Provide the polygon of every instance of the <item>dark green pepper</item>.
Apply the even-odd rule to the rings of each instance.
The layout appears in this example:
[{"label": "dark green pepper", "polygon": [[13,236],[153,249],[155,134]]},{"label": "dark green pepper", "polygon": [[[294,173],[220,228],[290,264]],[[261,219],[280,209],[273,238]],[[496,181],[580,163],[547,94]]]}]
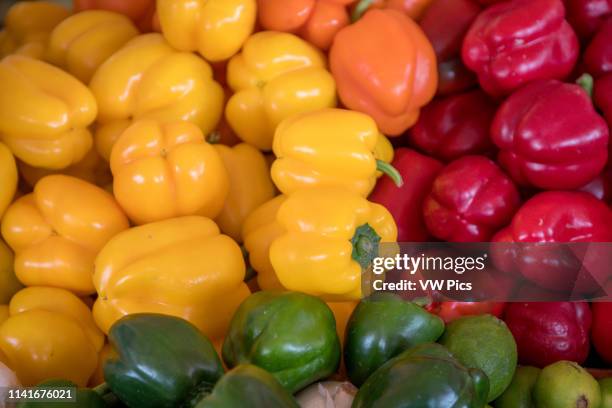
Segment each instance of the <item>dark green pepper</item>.
[{"label": "dark green pepper", "polygon": [[244,301],[233,316],[223,347],[223,359],[230,368],[240,364],[254,364],[272,373],[283,386],[293,393],[308,385],[333,373],[337,369],[340,358],[340,343],[337,335],[333,313],[325,303],[317,297],[295,292],[275,292],[261,291],[253,294]]},{"label": "dark green pepper", "polygon": [[242,408],[248,405],[249,408],[299,408],[295,399],[275,378],[272,374],[254,365],[239,365],[227,373],[219,380],[210,394],[199,402],[195,408]]},{"label": "dark green pepper", "polygon": [[214,385],[223,374],[223,368],[220,360],[210,341],[194,326],[185,320],[171,316],[155,314],[136,314],[123,317],[112,326],[109,333],[109,340],[119,357],[107,361],[104,367],[105,380],[112,391],[116,395],[131,408],[156,408],[193,407],[203,395],[210,392]]},{"label": "dark green pepper", "polygon": [[404,301],[398,294],[378,292],[360,302],[353,312],[347,324],[344,353],[345,363],[348,376],[352,383],[359,386],[379,367],[391,358],[418,344],[434,342],[441,336],[444,330],[444,323],[441,318],[428,312],[421,307],[413,303]]},{"label": "dark green pepper", "polygon": [[368,378],[359,390],[351,408],[481,408],[485,406],[489,389],[488,378],[480,369],[469,369],[460,364],[445,347],[435,343],[419,345],[407,350],[385,363]]},{"label": "dark green pepper", "polygon": [[39,408],[43,406],[46,408],[106,408],[107,404],[102,396],[92,389],[78,388],[76,384],[70,381],[66,380],[53,379],[42,382],[35,387],[39,388],[43,388],[47,389],[52,388],[74,388],[76,391],[74,397],[76,401],[63,401],[59,400],[52,402],[48,402],[24,401],[17,404],[17,408]]},{"label": "dark green pepper", "polygon": [[535,408],[535,403],[533,402],[532,393],[541,370],[539,368],[528,366],[520,366],[516,369],[512,381],[508,387],[495,401],[496,408]]}]

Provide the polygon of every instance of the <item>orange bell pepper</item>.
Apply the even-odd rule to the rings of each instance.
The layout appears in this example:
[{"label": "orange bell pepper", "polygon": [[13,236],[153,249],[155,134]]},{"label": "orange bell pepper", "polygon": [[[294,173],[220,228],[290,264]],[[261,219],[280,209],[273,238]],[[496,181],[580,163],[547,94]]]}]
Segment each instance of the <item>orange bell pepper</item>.
[{"label": "orange bell pepper", "polygon": [[419,21],[433,0],[362,0],[357,3],[353,9],[352,18],[355,21],[367,10],[371,8],[386,9],[393,9],[402,12],[414,20]]},{"label": "orange bell pepper", "polygon": [[375,10],[368,11],[357,23],[346,27],[337,34],[330,52],[330,64],[332,73],[336,81],[340,98],[344,105],[353,110],[364,112],[374,118],[380,130],[390,136],[400,135],[417,121],[421,107],[429,102],[434,96],[437,86],[437,67],[435,54],[431,44],[417,24],[407,16],[395,10]]},{"label": "orange bell pepper", "polygon": [[111,11],[125,15],[135,22],[141,31],[147,32],[152,30],[153,18],[155,10],[155,0],[74,0],[74,11],[79,12],[92,9],[99,9]]},{"label": "orange bell pepper", "polygon": [[294,33],[321,49],[327,50],[331,45],[336,33],[350,23],[347,6],[355,0],[258,0],[259,21],[263,29]]}]

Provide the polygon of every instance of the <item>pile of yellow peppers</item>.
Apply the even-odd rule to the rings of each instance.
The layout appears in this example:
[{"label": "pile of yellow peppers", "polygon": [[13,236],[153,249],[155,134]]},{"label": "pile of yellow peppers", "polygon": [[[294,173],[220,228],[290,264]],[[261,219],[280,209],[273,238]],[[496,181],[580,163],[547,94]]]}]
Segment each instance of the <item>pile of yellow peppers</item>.
[{"label": "pile of yellow peppers", "polygon": [[[157,0],[157,32],[144,33],[127,17],[109,10],[88,10],[74,13],[46,0],[18,3],[8,12],[0,39],[0,212],[0,361],[15,371],[22,385],[32,385],[49,378],[66,378],[82,386],[101,382],[101,365],[113,352],[104,340],[112,323],[128,313],[155,312],[187,318],[219,346],[236,307],[253,291],[263,289],[296,290],[322,297],[333,309],[341,329],[361,293],[362,266],[352,255],[361,238],[375,237],[376,242],[395,242],[398,231],[387,209],[366,199],[394,156],[392,147],[370,115],[338,108],[336,83],[323,50],[290,32],[256,31],[257,0],[212,0],[205,2]],[[232,132],[229,145],[223,129]]]}]

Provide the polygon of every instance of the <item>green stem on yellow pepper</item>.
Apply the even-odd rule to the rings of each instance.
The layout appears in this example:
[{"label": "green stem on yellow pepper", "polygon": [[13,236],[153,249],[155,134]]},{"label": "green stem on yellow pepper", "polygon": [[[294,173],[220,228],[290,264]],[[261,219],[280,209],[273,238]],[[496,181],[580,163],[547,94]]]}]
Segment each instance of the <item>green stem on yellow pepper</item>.
[{"label": "green stem on yellow pepper", "polygon": [[390,177],[397,187],[401,187],[403,184],[403,180],[402,176],[397,169],[390,164],[377,158],[376,162],[377,166],[377,170],[380,171],[389,177]]},{"label": "green stem on yellow pepper", "polygon": [[378,245],[381,241],[381,237],[377,233],[370,225],[366,223],[357,228],[351,241],[353,249],[352,252],[352,258],[361,265],[362,268],[368,268],[372,261],[378,254]]}]

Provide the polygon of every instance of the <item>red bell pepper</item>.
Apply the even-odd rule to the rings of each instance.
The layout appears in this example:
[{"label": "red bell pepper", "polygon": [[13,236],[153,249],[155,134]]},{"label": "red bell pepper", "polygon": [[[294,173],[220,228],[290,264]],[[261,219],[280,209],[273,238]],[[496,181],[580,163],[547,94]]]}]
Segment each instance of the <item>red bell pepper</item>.
[{"label": "red bell pepper", "polygon": [[420,24],[424,32],[433,45],[438,63],[438,87],[437,94],[442,95],[464,91],[478,83],[475,75],[464,66],[461,60],[461,47],[464,37],[472,23],[482,8],[474,0],[437,0],[432,3],[421,19]]},{"label": "red bell pepper", "polygon": [[[593,322],[591,335],[593,344],[598,353],[605,362],[612,364],[612,302],[605,303],[601,302],[592,304]],[[612,291],[612,287],[610,287],[609,292]]]},{"label": "red bell pepper", "polygon": [[606,120],[608,124],[609,128],[612,128],[612,73],[610,73],[597,79],[595,83],[594,92],[593,96],[595,105],[602,111]]},{"label": "red bell pepper", "polygon": [[612,0],[564,0],[568,20],[580,38],[587,41],[598,29],[601,24],[608,16],[612,16]]},{"label": "red bell pepper", "polygon": [[467,67],[477,73],[482,88],[488,93],[494,95],[506,95],[527,83],[540,79],[562,79],[570,74],[578,58],[579,46],[577,38],[570,25],[564,18],[564,8],[561,0],[512,0],[492,5],[480,13],[469,30],[463,43],[462,55],[463,61]]},{"label": "red bell pepper", "polygon": [[607,203],[612,203],[612,168],[610,168],[605,170],[599,175],[589,183],[579,189],[581,191],[588,192],[596,198]]},{"label": "red bell pepper", "polygon": [[449,323],[461,317],[475,315],[490,314],[499,318],[502,316],[505,306],[505,302],[463,302],[450,301],[446,302],[433,302],[425,307],[428,311],[437,315],[443,319],[445,323]]},{"label": "red bell pepper", "polygon": [[483,92],[478,89],[470,92],[453,95],[433,101],[422,110],[419,119],[415,125],[409,132],[410,141],[412,145],[429,154],[443,161],[450,161],[465,155],[488,153],[493,147],[489,134],[491,123],[496,111],[495,103]]},{"label": "red bell pepper", "polygon": [[580,86],[552,80],[531,83],[513,94],[502,104],[494,119],[491,130],[493,141],[500,149],[498,161],[518,184],[546,189],[576,189],[589,182],[601,172],[607,162],[608,126],[601,116],[596,112],[589,96]]},{"label": "red bell pepper", "polygon": [[424,202],[423,210],[426,225],[431,234],[437,238],[453,242],[487,242],[498,229],[508,224],[518,207],[520,202],[519,194],[513,183],[494,162],[483,156],[466,156],[448,164],[436,178],[431,192]]},{"label": "red bell pepper", "polygon": [[603,23],[589,44],[584,53],[583,58],[584,65],[587,71],[596,78],[612,72],[612,17]]},{"label": "red bell pepper", "polygon": [[524,302],[520,303],[508,303],[505,312],[505,322],[516,340],[520,364],[542,367],[561,360],[575,361],[580,364],[586,360],[589,350],[589,331],[591,326],[592,318],[588,303],[584,302]]},{"label": "red bell pepper", "polygon": [[425,226],[422,211],[423,201],[429,192],[436,176],[442,169],[443,165],[434,159],[407,148],[398,148],[395,152],[395,156],[392,164],[400,173],[405,181],[400,188],[388,177],[381,177],[378,181],[376,186],[369,199],[386,207],[394,217],[398,230],[397,242],[423,242],[428,240],[430,236]]}]

